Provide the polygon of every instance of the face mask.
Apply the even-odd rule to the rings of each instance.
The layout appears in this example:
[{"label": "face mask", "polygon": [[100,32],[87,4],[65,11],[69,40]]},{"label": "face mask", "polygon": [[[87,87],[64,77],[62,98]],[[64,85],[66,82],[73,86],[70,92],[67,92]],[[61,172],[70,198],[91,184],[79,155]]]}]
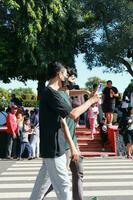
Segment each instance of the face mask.
[{"label": "face mask", "polygon": [[75,83],[68,81],[67,89],[68,88],[70,90],[74,89],[75,87],[74,88],[75,84]]},{"label": "face mask", "polygon": [[68,77],[67,79],[66,77],[64,81],[62,81],[62,87],[66,87],[70,90],[74,89],[75,87],[75,83],[68,81]]},{"label": "face mask", "polygon": [[62,82],[62,87],[67,87],[68,83],[68,78],[65,78],[64,81],[60,81]]}]

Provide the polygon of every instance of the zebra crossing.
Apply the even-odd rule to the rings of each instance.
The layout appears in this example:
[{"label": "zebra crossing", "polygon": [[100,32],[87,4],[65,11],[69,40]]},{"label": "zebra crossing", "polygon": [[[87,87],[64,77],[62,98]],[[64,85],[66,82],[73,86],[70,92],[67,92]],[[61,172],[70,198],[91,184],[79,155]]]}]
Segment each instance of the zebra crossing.
[{"label": "zebra crossing", "polygon": [[[98,200],[129,200],[133,199],[133,160],[128,160],[124,158],[85,158],[83,162],[84,172],[84,180],[83,184],[84,188],[84,200],[91,200],[94,196],[98,198]],[[37,160],[28,161],[26,160],[13,162],[13,164],[0,174],[0,199],[5,200],[28,200],[30,195],[37,175],[41,165],[41,159]],[[55,200],[57,199],[54,191],[47,196],[46,200]],[[70,171],[69,173],[71,178]],[[6,165],[6,160],[5,163]]]}]

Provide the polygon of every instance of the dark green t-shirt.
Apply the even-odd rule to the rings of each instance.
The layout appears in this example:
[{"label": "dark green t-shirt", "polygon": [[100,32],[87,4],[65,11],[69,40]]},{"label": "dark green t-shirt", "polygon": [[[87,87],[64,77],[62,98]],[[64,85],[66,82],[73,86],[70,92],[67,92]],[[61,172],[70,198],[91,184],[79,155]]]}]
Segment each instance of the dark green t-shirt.
[{"label": "dark green t-shirt", "polygon": [[66,118],[64,117],[68,116],[72,109],[70,105],[62,98],[59,92],[55,90],[50,87],[46,87],[42,93],[40,101],[39,112],[39,116],[40,136],[40,153],[41,157],[46,158],[51,158],[58,157],[64,154],[65,152],[65,142],[64,135],[63,131],[61,127],[61,118]]},{"label": "dark green t-shirt", "polygon": [[[75,145],[77,146],[77,138],[75,134],[75,125],[76,125],[74,120],[67,116],[66,118],[66,122],[68,126],[72,139]],[[68,94],[66,92],[62,91],[60,91],[60,94],[71,107],[71,105],[70,98]],[[66,150],[70,148],[68,143],[66,142],[65,141],[65,146]]]}]

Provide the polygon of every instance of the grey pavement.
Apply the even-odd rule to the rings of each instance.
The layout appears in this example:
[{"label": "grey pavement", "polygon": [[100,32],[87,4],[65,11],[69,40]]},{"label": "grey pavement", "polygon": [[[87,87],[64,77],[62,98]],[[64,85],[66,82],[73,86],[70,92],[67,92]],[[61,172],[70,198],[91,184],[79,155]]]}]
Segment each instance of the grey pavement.
[{"label": "grey pavement", "polygon": [[13,160],[0,159],[0,174],[5,171],[6,171],[6,169],[10,167],[14,162]]},{"label": "grey pavement", "polygon": [[[92,200],[96,196],[98,200],[133,200],[133,160],[128,160],[124,158],[115,157],[113,158],[108,157],[106,158],[99,157],[101,158],[85,158],[83,163],[84,169],[84,200]],[[28,200],[33,187],[36,176],[41,165],[41,159],[37,160],[33,160],[29,161],[25,159],[21,161],[15,161],[0,160],[0,199],[5,200]],[[46,200],[57,200],[56,196],[54,192],[52,192],[47,196]],[[69,173],[71,178],[70,171]]]}]

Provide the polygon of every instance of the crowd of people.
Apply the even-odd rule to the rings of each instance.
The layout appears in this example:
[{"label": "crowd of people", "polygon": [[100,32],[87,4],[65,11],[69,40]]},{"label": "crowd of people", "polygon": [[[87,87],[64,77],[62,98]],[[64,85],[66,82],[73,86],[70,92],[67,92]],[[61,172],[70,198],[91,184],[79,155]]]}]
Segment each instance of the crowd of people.
[{"label": "crowd of people", "polygon": [[[88,117],[90,123],[90,127],[92,132],[92,136],[95,131],[95,126],[97,126],[96,120],[97,121],[98,121],[99,126],[98,127],[100,131],[101,139],[103,150],[108,140],[108,128],[112,126],[113,123],[117,125],[118,127],[118,132],[122,137],[122,138],[121,142],[118,138],[119,142],[123,143],[123,151],[121,148],[121,150],[125,155],[126,153],[128,159],[132,159],[133,147],[133,91],[129,94],[127,96],[126,92],[121,99],[120,95],[116,87],[112,86],[112,81],[108,79],[106,87],[103,90],[101,94],[102,99],[101,97],[100,103],[93,105],[89,108]],[[98,85],[94,85],[94,90],[95,92],[98,86]],[[116,119],[114,119],[114,115],[117,115]],[[93,120],[89,118],[91,118],[91,116],[93,116]],[[91,109],[91,114],[89,114],[89,113]],[[125,152],[124,152],[125,146],[126,148]],[[118,146],[120,145],[122,144],[118,144]]]},{"label": "crowd of people", "polygon": [[0,114],[1,120],[0,119],[1,123],[2,126],[6,126],[7,128],[6,132],[4,133],[6,138],[5,149],[5,158],[8,159],[17,159],[21,160],[24,157],[28,157],[29,160],[35,158],[39,158],[39,108],[35,108],[32,110],[28,111],[27,108],[25,111],[23,107],[19,106],[12,98],[9,107],[5,110],[4,106],[3,108],[2,106]]},{"label": "crowd of people", "polygon": [[37,177],[30,199],[34,200],[38,199],[42,200],[50,191],[54,189],[59,200],[67,200],[71,199],[70,184],[68,173],[69,166],[72,173],[72,198],[75,200],[83,200],[83,169],[82,164],[83,158],[80,153],[75,132],[75,128],[81,124],[89,125],[91,132],[91,139],[95,140],[95,133],[99,127],[103,149],[108,139],[108,129],[111,125],[112,127],[114,112],[117,112],[118,118],[119,131],[123,136],[124,141],[127,148],[127,158],[132,159],[133,129],[133,110],[132,99],[130,99],[126,96],[123,96],[123,102],[118,101],[119,93],[116,87],[112,86],[112,81],[108,80],[105,88],[99,93],[99,84],[93,85],[93,91],[81,90],[78,85],[75,84],[77,74],[76,70],[65,66],[59,62],[53,62],[48,65],[47,71],[47,75],[49,82],[47,86],[43,89],[40,100],[40,107],[29,111],[22,109],[22,105],[20,105],[15,95],[12,95],[9,108],[5,111],[1,109],[3,124],[7,126],[7,134],[6,132],[7,139],[6,158],[9,159],[13,158],[21,160],[25,153],[29,160],[34,158],[43,157],[43,162]]},{"label": "crowd of people", "polygon": [[[96,133],[97,129],[99,129],[101,138],[102,148],[103,152],[105,149],[104,147],[108,140],[108,128],[112,126],[114,113],[118,107],[118,105],[116,105],[117,99],[119,95],[118,89],[112,85],[112,81],[110,80],[108,80],[105,87],[104,88],[100,82],[98,83],[100,84],[94,84],[93,86],[93,90],[92,94],[96,93],[97,91],[100,95],[100,98],[98,102],[92,105],[88,108],[87,117],[87,118],[89,122],[89,126],[91,131],[91,136],[93,140],[94,138],[94,134]],[[100,88],[100,92],[99,90]]]}]

